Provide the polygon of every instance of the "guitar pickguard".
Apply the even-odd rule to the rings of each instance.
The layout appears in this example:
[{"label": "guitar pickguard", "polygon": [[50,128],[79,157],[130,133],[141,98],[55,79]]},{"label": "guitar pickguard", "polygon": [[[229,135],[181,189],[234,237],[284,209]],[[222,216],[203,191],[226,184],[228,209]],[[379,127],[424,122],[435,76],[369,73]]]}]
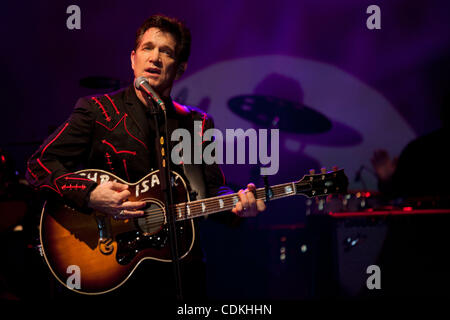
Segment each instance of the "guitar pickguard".
[{"label": "guitar pickguard", "polygon": [[[158,233],[150,235],[144,233],[140,231],[130,231],[116,236],[117,246],[117,252],[116,257],[118,264],[125,265],[129,263],[142,251],[150,248],[156,250],[163,250],[169,245],[168,241],[169,241],[168,227],[164,226]],[[185,233],[185,227],[182,225],[177,225],[177,238],[184,239]]]}]

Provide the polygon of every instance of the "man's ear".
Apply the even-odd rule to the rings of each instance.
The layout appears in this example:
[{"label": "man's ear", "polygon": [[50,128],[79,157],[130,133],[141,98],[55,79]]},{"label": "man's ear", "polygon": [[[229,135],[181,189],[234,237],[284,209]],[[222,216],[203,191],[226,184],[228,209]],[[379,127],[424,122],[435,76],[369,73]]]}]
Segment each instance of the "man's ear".
[{"label": "man's ear", "polygon": [[131,53],[130,58],[131,62],[131,66],[134,71],[135,64],[135,60],[134,62],[135,58],[135,55],[136,53],[134,49]]},{"label": "man's ear", "polygon": [[187,62],[183,62],[178,65],[176,75],[175,80],[178,80],[184,73],[187,67]]}]

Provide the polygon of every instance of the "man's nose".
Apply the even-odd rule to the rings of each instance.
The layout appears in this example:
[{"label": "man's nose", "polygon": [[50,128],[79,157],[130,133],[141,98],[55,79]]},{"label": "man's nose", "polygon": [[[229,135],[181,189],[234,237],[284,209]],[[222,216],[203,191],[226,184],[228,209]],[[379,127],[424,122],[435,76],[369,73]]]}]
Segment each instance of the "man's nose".
[{"label": "man's nose", "polygon": [[152,50],[149,56],[149,60],[154,63],[156,64],[160,63],[160,53],[158,49],[156,48]]}]

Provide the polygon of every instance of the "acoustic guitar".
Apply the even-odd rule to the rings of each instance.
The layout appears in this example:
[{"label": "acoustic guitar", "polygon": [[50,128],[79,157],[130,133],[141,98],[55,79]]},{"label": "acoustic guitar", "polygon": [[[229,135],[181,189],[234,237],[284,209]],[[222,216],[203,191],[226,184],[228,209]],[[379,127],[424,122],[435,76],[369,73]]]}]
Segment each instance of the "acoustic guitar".
[{"label": "acoustic guitar", "polygon": [[[90,214],[79,212],[58,200],[48,200],[43,207],[40,223],[40,238],[42,254],[52,273],[60,283],[69,289],[84,294],[102,294],[116,289],[125,283],[143,260],[150,259],[162,262],[172,262],[171,256],[166,212],[159,182],[159,170],[153,171],[136,183],[129,183],[106,171],[88,169],[79,171],[77,173],[100,184],[109,181],[116,181],[128,185],[131,193],[129,201],[147,201],[144,216],[125,220],[117,220],[110,216],[95,211]],[[199,217],[232,209],[239,200],[238,193],[191,201],[187,182],[177,172],[172,172],[171,181],[175,205],[171,210],[175,216],[178,245],[180,259],[185,258],[192,249],[196,235],[192,218]],[[298,181],[255,189],[255,198],[267,201],[297,195],[313,197],[346,192],[348,183],[347,177],[342,169],[328,172],[324,170],[319,174],[306,175]]]}]

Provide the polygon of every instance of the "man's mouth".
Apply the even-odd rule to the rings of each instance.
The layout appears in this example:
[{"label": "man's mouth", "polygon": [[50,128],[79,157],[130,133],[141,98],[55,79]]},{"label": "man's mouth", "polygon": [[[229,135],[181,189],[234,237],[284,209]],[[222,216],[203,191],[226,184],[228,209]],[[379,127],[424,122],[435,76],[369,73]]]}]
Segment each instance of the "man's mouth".
[{"label": "man's mouth", "polygon": [[157,75],[161,74],[161,70],[157,68],[149,68],[145,69],[146,72],[150,74]]}]

